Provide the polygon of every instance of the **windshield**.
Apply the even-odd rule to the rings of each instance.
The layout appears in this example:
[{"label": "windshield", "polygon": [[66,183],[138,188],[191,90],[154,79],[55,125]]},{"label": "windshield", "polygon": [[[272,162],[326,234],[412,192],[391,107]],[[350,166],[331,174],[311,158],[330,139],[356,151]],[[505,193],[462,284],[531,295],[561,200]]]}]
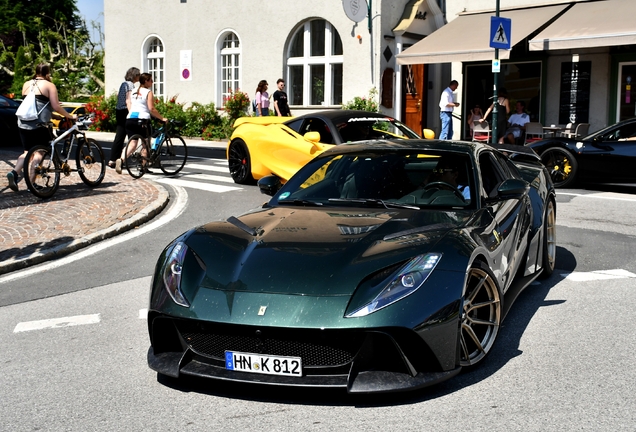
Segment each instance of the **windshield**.
[{"label": "windshield", "polygon": [[373,117],[353,117],[337,123],[336,126],[342,138],[343,142],[348,142],[364,140],[396,138],[407,139],[418,139],[420,138],[416,133],[400,122],[392,118],[387,117],[383,118]]},{"label": "windshield", "polygon": [[289,180],[273,198],[269,204],[276,205],[322,206],[346,206],[419,209],[424,208],[474,208],[473,170],[471,160],[468,155],[460,153],[433,151],[401,150],[378,150],[325,156],[314,159]]}]

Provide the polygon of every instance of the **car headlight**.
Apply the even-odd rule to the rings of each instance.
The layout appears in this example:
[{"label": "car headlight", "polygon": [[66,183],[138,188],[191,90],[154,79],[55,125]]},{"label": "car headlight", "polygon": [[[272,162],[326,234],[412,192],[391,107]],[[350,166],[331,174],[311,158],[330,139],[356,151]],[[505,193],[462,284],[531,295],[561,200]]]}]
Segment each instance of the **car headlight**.
[{"label": "car headlight", "polygon": [[365,305],[351,313],[344,316],[348,318],[363,317],[390,305],[410,295],[422,286],[439,262],[442,256],[442,253],[432,253],[423,255],[414,258],[404,265],[398,272],[394,273],[392,277],[381,282],[384,286],[376,297]]},{"label": "car headlight", "polygon": [[177,242],[173,247],[166,260],[161,271],[163,282],[167,291],[175,303],[181,306],[190,307],[189,303],[185,298],[181,290],[181,285],[183,265],[188,248],[184,242]]}]

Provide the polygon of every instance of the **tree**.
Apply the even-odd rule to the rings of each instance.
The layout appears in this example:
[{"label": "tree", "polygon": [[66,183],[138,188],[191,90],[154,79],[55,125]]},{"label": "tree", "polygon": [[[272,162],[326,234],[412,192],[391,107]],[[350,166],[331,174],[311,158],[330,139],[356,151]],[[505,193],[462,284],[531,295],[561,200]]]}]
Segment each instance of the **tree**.
[{"label": "tree", "polygon": [[[77,14],[75,0],[32,0],[15,4],[12,0],[0,0],[0,16],[4,16],[0,28],[0,92],[4,94],[7,90],[20,91],[25,77],[32,75],[38,63],[43,62],[51,65],[53,82],[57,85],[62,100],[83,100],[94,94],[103,92],[104,84],[104,61],[103,36],[96,42],[91,40],[87,25]],[[97,23],[91,23],[92,27],[103,33]]]}]

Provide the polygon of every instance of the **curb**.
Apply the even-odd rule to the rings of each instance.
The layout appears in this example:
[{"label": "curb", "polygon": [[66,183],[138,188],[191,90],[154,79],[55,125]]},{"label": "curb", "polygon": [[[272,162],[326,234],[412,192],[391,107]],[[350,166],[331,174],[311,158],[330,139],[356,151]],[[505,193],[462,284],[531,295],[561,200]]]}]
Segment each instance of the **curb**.
[{"label": "curb", "polygon": [[55,246],[55,247],[31,254],[27,257],[19,257],[4,261],[0,265],[0,275],[29,267],[47,261],[60,258],[68,255],[80,249],[130,230],[152,219],[162,211],[167,205],[169,201],[169,194],[167,190],[161,186],[153,182],[147,182],[157,189],[159,196],[154,202],[148,205],[139,212],[127,220],[117,223],[109,227],[75,240]]}]

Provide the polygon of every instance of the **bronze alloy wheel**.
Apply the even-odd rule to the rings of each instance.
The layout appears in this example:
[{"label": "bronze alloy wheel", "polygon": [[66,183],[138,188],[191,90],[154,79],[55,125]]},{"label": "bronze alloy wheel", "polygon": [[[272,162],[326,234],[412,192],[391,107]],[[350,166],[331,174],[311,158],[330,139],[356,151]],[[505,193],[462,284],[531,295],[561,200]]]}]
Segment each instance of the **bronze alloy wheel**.
[{"label": "bronze alloy wheel", "polygon": [[545,278],[549,277],[553,272],[555,268],[556,256],[556,216],[555,205],[553,201],[549,200],[547,204],[544,225],[543,257],[542,262],[543,270],[540,277]]},{"label": "bronze alloy wheel", "polygon": [[501,318],[501,303],[499,290],[492,274],[480,263],[475,263],[468,274],[461,321],[460,352],[460,366],[465,367],[476,365],[490,352],[498,334]]}]

